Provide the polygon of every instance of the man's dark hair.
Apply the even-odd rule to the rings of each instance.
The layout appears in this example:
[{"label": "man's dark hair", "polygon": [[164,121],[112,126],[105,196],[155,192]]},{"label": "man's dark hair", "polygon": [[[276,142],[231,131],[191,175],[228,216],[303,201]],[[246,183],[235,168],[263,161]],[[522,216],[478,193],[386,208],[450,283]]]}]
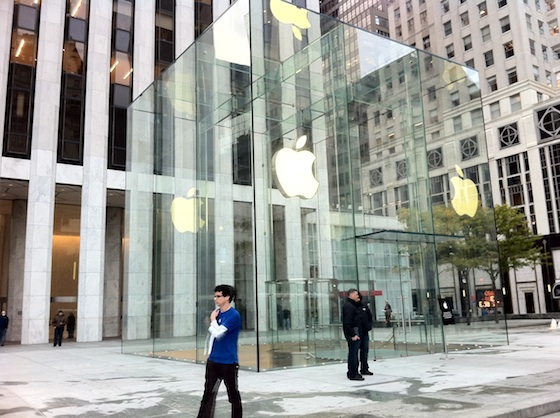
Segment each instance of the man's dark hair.
[{"label": "man's dark hair", "polygon": [[235,299],[235,290],[233,286],[229,285],[221,284],[223,285],[218,285],[214,288],[214,292],[221,292],[224,297],[225,297],[229,296],[230,300],[229,298],[230,303],[234,301]]},{"label": "man's dark hair", "polygon": [[350,288],[347,292],[347,294],[348,296],[352,294],[353,293],[358,292],[358,290],[354,288]]}]

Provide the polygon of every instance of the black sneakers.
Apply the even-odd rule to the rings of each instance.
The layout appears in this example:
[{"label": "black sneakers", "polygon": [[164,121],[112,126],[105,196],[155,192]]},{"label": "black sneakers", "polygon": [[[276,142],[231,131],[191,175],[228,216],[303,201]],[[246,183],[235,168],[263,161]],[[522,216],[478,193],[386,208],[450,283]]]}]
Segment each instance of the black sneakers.
[{"label": "black sneakers", "polygon": [[363,375],[372,375],[375,374],[369,371],[364,371],[360,373]]},{"label": "black sneakers", "polygon": [[361,381],[365,380],[362,375],[358,374],[359,375],[352,376],[348,376],[348,379],[351,380],[357,381]]}]

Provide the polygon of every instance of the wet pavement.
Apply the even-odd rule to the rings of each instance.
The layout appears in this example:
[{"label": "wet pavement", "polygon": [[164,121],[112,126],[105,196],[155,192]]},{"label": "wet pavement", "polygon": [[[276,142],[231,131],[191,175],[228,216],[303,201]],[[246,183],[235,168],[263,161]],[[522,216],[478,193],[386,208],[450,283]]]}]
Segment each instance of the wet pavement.
[{"label": "wet pavement", "polygon": [[[545,321],[526,321],[522,326],[510,327],[510,345],[456,352],[370,361],[370,369],[375,373],[361,381],[346,380],[346,364],[338,364],[263,372],[240,371],[239,384],[243,400],[245,417],[419,417],[509,417],[516,418],[548,416],[556,417],[560,409],[560,329],[551,329]],[[197,413],[204,381],[204,365],[121,354],[120,341],[105,341],[97,343],[63,343],[62,347],[53,347],[49,344],[28,346],[8,345],[0,348],[0,416],[17,418],[40,417],[161,417],[165,416],[194,417]],[[231,410],[222,384],[217,402],[216,417],[229,417]]]}]

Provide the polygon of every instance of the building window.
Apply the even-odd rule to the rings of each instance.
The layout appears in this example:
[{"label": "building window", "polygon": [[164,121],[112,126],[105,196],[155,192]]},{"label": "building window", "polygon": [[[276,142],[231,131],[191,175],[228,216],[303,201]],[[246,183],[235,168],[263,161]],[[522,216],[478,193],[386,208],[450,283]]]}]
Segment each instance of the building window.
[{"label": "building window", "polygon": [[502,33],[505,33],[511,30],[509,16],[507,16],[501,19],[500,20],[501,29]]},{"label": "building window", "polygon": [[532,25],[532,18],[530,14],[526,14],[525,16],[526,20],[526,25],[528,30],[531,31],[533,30]]},{"label": "building window", "polygon": [[490,107],[490,114],[491,120],[499,118],[501,115],[500,104],[498,100],[497,102],[491,103],[489,107]]},{"label": "building window", "polygon": [[464,48],[465,51],[472,49],[472,39],[471,35],[467,35],[467,36],[463,38]]},{"label": "building window", "polygon": [[555,0],[546,0],[546,8],[547,12],[554,10],[556,7]]},{"label": "building window", "polygon": [[542,46],[542,49],[543,61],[548,62],[548,50],[546,46]]},{"label": "building window", "polygon": [[443,156],[441,147],[428,152],[427,157],[428,169],[430,170],[438,168],[443,166]]},{"label": "building window", "polygon": [[450,8],[449,5],[449,1],[447,0],[442,0],[441,3],[442,11],[444,14],[448,12],[449,12]]},{"label": "building window", "polygon": [[432,203],[434,205],[440,205],[445,204],[447,192],[445,187],[446,183],[443,176],[438,176],[430,178],[430,191]]},{"label": "building window", "polygon": [[425,70],[428,72],[432,70],[433,70],[434,66],[433,65],[433,58],[429,56],[424,59]]},{"label": "building window", "polygon": [[428,23],[427,14],[427,10],[426,12],[425,10],[420,13],[420,17],[421,23],[425,24]]},{"label": "building window", "polygon": [[487,6],[486,1],[484,1],[478,4],[479,15],[481,18],[486,16],[488,12],[487,10]]},{"label": "building window", "polygon": [[508,81],[510,85],[516,83],[518,80],[516,69],[511,69],[507,71]]},{"label": "building window", "polygon": [[470,24],[468,11],[463,13],[460,16],[462,26],[465,27],[469,25]]},{"label": "building window", "polygon": [[543,22],[539,20],[538,22],[539,32],[540,35],[544,36],[545,34],[544,22]]},{"label": "building window", "polygon": [[[174,27],[175,20],[174,17],[174,2],[163,0],[156,0],[155,39],[155,77],[157,78],[161,72],[171,65],[175,58]],[[198,29],[199,24],[196,13],[199,9],[199,5],[195,3],[195,29]],[[196,35],[197,37],[201,32]]]},{"label": "building window", "polygon": [[370,170],[369,174],[370,182],[370,186],[373,187],[379,186],[383,184],[383,181],[382,168],[380,167]]},{"label": "building window", "polygon": [[501,148],[506,148],[514,145],[519,144],[519,136],[517,127],[517,123],[513,123],[503,127],[498,128],[498,132],[500,143]]},{"label": "building window", "polygon": [[483,116],[482,109],[476,109],[472,111],[471,112],[471,127],[475,127],[483,125]]},{"label": "building window", "polygon": [[116,0],[113,7],[112,60],[110,70],[109,126],[108,145],[108,163],[107,168],[121,170],[125,170],[126,160],[127,116],[127,108],[132,100],[132,94],[133,48],[134,4],[126,0]]},{"label": "building window", "polygon": [[533,66],[533,68],[534,80],[538,82],[540,81],[540,72],[539,67],[535,66]]},{"label": "building window", "polygon": [[481,92],[479,88],[476,84],[470,84],[468,87],[469,94],[469,98],[472,100],[476,99],[481,97]]},{"label": "building window", "polygon": [[507,0],[499,0],[497,1],[498,7],[499,8],[501,8],[507,5]]},{"label": "building window", "polygon": [[460,141],[461,155],[463,161],[471,159],[479,155],[478,141],[476,135],[471,137]]},{"label": "building window", "polygon": [[451,45],[446,46],[446,51],[448,59],[449,58],[453,58],[455,56],[454,49],[454,44],[449,44]]},{"label": "building window", "polygon": [[406,160],[401,160],[396,162],[396,175],[398,180],[405,178],[406,178],[407,174],[407,165]]},{"label": "building window", "polygon": [[539,129],[540,135],[540,140],[545,141],[560,138],[560,106],[551,106],[547,108],[537,111],[537,125]]},{"label": "building window", "polygon": [[535,41],[529,38],[529,41],[530,51],[533,56],[537,56],[536,55]]},{"label": "building window", "polygon": [[520,94],[515,94],[517,95],[510,96],[510,104],[511,112],[515,112],[516,111],[521,110],[521,98]]},{"label": "building window", "polygon": [[509,42],[503,45],[505,57],[506,59],[511,57],[514,56],[514,52],[513,43],[511,42]]},{"label": "building window", "polygon": [[454,131],[456,133],[461,132],[463,128],[462,123],[462,118],[461,116],[457,116],[452,118]]},{"label": "building window", "polygon": [[450,96],[451,102],[451,106],[456,107],[460,105],[459,94],[458,90],[453,92],[451,92]]},{"label": "building window", "polygon": [[486,67],[489,67],[493,65],[494,64],[493,51],[491,50],[484,53],[485,63]]},{"label": "building window", "polygon": [[496,91],[498,88],[497,81],[495,76],[489,76],[487,80],[490,93],[491,92]]},{"label": "building window", "polygon": [[486,27],[481,28],[480,33],[481,31],[481,36],[482,42],[486,42],[491,40],[491,36],[490,27],[488,26],[484,26]]},{"label": "building window", "polygon": [[557,20],[556,19],[548,23],[550,33],[552,36],[557,35],[560,33],[560,31]]},{"label": "building window", "polygon": [[428,96],[429,101],[435,101],[437,98],[436,92],[436,88],[433,86],[430,87],[429,86],[427,90]]},{"label": "building window", "polygon": [[409,19],[407,23],[408,27],[408,31],[410,32],[414,32],[414,19],[412,18],[410,19]]},{"label": "building window", "polygon": [[36,63],[38,40],[38,34],[40,14],[40,5],[36,3],[26,5],[16,1],[14,8],[11,43],[11,49],[7,81],[5,123],[4,127],[3,156],[29,159],[31,154],[33,112],[34,106],[34,96],[36,73]]},{"label": "building window", "polygon": [[424,50],[429,50],[430,48],[430,36],[428,35],[423,38],[423,44]]},{"label": "building window", "polygon": [[[195,38],[201,35],[212,22],[213,20],[212,1],[204,0],[194,0],[195,22]],[[164,0],[159,0],[168,2],[170,7],[174,5],[174,1]]]},{"label": "building window", "polygon": [[84,117],[86,88],[86,68],[89,10],[89,3],[85,1],[80,2],[78,8],[75,3],[69,1],[66,8],[65,37],[63,52],[62,75],[58,145],[57,154],[58,162],[72,164],[83,164]]},{"label": "building window", "polygon": [[396,27],[396,33],[398,37],[402,37],[402,28],[400,25]]},{"label": "building window", "polygon": [[452,34],[452,28],[451,21],[446,21],[448,22],[445,22],[443,26],[444,26],[444,32],[445,36],[448,36]]},{"label": "building window", "polygon": [[470,59],[466,61],[465,60],[465,65],[470,68],[475,68],[474,59]]}]

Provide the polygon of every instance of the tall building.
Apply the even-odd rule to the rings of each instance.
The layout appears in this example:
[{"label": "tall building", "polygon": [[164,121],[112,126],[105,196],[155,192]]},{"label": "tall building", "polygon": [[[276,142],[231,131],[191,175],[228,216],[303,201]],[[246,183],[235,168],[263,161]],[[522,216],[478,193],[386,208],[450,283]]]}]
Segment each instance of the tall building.
[{"label": "tall building", "polygon": [[[391,38],[476,69],[480,76],[479,85],[482,95],[485,129],[488,143],[489,165],[481,172],[475,169],[467,175],[476,181],[481,174],[491,179],[493,202],[519,208],[524,212],[534,232],[543,236],[543,248],[553,263],[547,266],[509,272],[503,286],[507,312],[518,314],[553,312],[559,309],[558,301],[552,298],[552,288],[560,278],[560,237],[559,233],[560,183],[558,175],[559,127],[558,117],[559,113],[560,51],[559,11],[554,0],[517,1],[499,0],[474,1],[458,0],[427,1],[423,0],[396,0],[384,2],[389,23]],[[465,113],[463,100],[457,91],[442,90],[438,91],[428,86],[429,100],[425,109],[434,118],[440,117],[442,112],[448,113],[453,122],[430,134],[430,147],[436,150],[443,139],[450,135],[466,136],[465,125],[470,118],[481,118],[480,114]],[[431,195],[434,203],[448,201],[450,197],[448,175],[441,178],[432,177]],[[354,5],[353,1],[341,1],[338,5],[340,19],[360,26],[364,20],[340,15],[344,4]],[[476,144],[466,140],[463,151],[465,157],[476,148]]]},{"label": "tall building", "polygon": [[5,0],[0,3],[0,123],[2,129],[2,155],[0,159],[1,250],[0,265],[0,305],[10,316],[9,341],[20,341],[24,344],[45,343],[49,338],[49,321],[56,309],[77,313],[77,341],[94,341],[121,335],[121,310],[123,294],[123,220],[125,201],[125,180],[127,124],[127,108],[230,4],[230,0],[157,0],[153,2],[128,0],[95,1],[83,0]]},{"label": "tall building", "polygon": [[[122,336],[124,351],[155,355],[180,351],[190,359],[200,360],[215,283],[234,284],[238,291],[236,306],[243,315],[242,339],[247,366],[262,369],[342,360],[346,354],[340,346],[340,311],[347,289],[357,287],[368,299],[376,319],[384,320],[384,299],[391,300],[398,329],[374,329],[372,344],[388,357],[445,349],[450,344],[462,345],[465,334],[446,335],[439,305],[455,309],[458,320],[481,320],[481,326],[468,336],[494,343],[505,336],[482,324],[487,308],[477,306],[478,290],[493,291],[488,276],[437,278],[444,267],[435,255],[442,240],[461,241],[454,233],[443,234],[430,219],[435,204],[451,208],[448,176],[463,173],[475,182],[486,207],[490,204],[488,164],[477,72],[386,37],[391,14],[385,3],[373,2],[375,14],[362,3],[338,11],[374,24],[376,35],[319,14],[320,1],[240,0],[159,0],[155,1],[15,0],[1,3],[0,83],[3,147],[0,159],[1,213],[0,304],[11,318],[8,340],[29,344],[47,343],[52,331],[48,321],[58,309],[77,314],[76,340],[87,342]],[[455,219],[480,199],[471,195],[450,214]],[[304,160],[305,174],[298,173],[292,160],[294,153]],[[490,248],[496,248],[493,224],[488,226]],[[291,329],[282,329],[287,314]],[[400,209],[410,209],[405,220]]]}]

